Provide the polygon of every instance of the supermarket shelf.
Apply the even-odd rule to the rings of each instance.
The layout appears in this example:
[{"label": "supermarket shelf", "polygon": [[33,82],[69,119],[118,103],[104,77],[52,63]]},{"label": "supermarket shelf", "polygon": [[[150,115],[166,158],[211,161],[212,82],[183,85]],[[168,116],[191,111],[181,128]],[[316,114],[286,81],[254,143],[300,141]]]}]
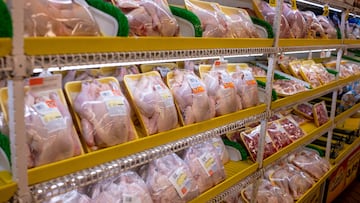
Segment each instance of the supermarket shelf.
[{"label": "supermarket shelf", "polygon": [[357,81],[359,81],[360,79],[360,75],[358,74],[356,75],[354,75],[344,79],[339,79],[338,81],[339,85],[339,89],[340,88],[347,85],[352,82]]},{"label": "supermarket shelf", "polygon": [[10,182],[12,183],[8,183],[4,185],[0,185],[0,202],[7,202],[15,193],[17,189],[17,184],[14,182]]},{"label": "supermarket shelf", "polygon": [[202,202],[206,202],[212,199],[212,198],[226,190],[239,182],[243,179],[256,172],[258,165],[257,163],[254,163],[249,160],[245,161],[233,162],[232,161],[226,164],[225,167],[226,175],[226,179],[221,183],[210,189],[191,201],[191,203]]},{"label": "supermarket shelf", "polygon": [[329,121],[327,123],[319,127],[316,127],[314,123],[308,123],[303,126],[301,126],[303,130],[307,133],[307,135],[299,139],[291,144],[280,150],[263,161],[263,166],[265,167],[273,163],[277,160],[279,159],[290,152],[301,146],[308,144],[320,136],[324,133],[331,127],[332,123],[333,122]]},{"label": "supermarket shelf", "polygon": [[334,172],[337,167],[338,166],[332,166],[329,171],[325,174],[324,175],[321,179],[314,184],[302,197],[295,202],[300,203],[306,203],[311,202],[312,198],[313,194],[314,196],[314,191],[318,191],[323,183],[324,183],[329,176]]},{"label": "supermarket shelf", "polygon": [[[28,170],[29,185],[31,185],[46,181],[82,170],[91,167],[108,162],[143,151],[149,149],[195,135],[206,132],[222,134],[235,129],[240,126],[239,123],[243,125],[247,122],[250,122],[264,117],[265,105],[263,104],[258,106],[239,111],[234,113],[215,118],[199,123],[181,127],[154,135],[146,137],[133,141],[115,146],[107,148],[57,162],[34,168]],[[216,129],[216,128],[225,126],[224,128]]]},{"label": "supermarket shelf", "polygon": [[12,47],[11,40],[10,38],[0,38],[0,57],[5,56],[10,54],[11,52]]},{"label": "supermarket shelf", "polygon": [[335,90],[339,88],[339,81],[335,81],[326,85],[321,86],[317,88],[311,89],[307,91],[303,92],[277,100],[271,103],[271,109],[274,110],[282,108],[286,108],[309,100],[319,97]]},{"label": "supermarket shelf", "polygon": [[341,40],[335,39],[280,39],[279,42],[279,46],[281,51],[299,51],[303,50],[320,49],[338,48],[343,46]]},{"label": "supermarket shelf", "polygon": [[347,45],[347,48],[359,48],[360,46],[360,40],[345,39],[344,42],[345,45]]},{"label": "supermarket shelf", "polygon": [[349,117],[353,114],[357,112],[359,109],[360,111],[360,103],[359,103],[355,105],[349,109],[343,112],[334,118],[334,120],[335,124],[343,122],[344,120],[345,119]]},{"label": "supermarket shelf", "polygon": [[329,160],[334,164],[337,164],[342,162],[345,158],[360,146],[360,138],[358,137],[353,143],[349,145],[350,144],[344,144],[344,149],[340,151],[339,155],[335,158],[337,159],[333,159]]}]

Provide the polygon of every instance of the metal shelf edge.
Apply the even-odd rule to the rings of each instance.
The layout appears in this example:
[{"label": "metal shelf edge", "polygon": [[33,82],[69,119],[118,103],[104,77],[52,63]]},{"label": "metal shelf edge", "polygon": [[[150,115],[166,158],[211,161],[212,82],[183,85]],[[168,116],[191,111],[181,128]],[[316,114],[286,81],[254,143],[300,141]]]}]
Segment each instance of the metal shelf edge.
[{"label": "metal shelf edge", "polygon": [[355,105],[349,109],[343,112],[334,118],[335,125],[336,124],[342,122],[343,120],[347,118],[353,114],[357,111],[360,110],[360,103],[359,103]]},{"label": "metal shelf edge", "polygon": [[4,185],[0,185],[0,202],[6,202],[14,195],[17,190],[17,184],[14,182],[9,183]]},{"label": "metal shelf edge", "polygon": [[78,156],[57,162],[33,168],[28,170],[29,185],[31,185],[53,179],[59,177],[81,170],[88,168],[130,155],[136,153],[155,147],[200,133],[234,122],[263,113],[267,107],[263,104],[256,107],[246,109],[226,115],[195,124],[181,127],[171,130],[142,138],[129,142]]},{"label": "metal shelf edge", "polygon": [[345,158],[354,150],[356,150],[359,145],[360,147],[360,138],[357,138],[353,143],[349,145],[346,145],[345,144],[346,148],[342,150],[338,156],[334,159],[332,160],[334,164],[338,164],[342,162],[344,159]]}]

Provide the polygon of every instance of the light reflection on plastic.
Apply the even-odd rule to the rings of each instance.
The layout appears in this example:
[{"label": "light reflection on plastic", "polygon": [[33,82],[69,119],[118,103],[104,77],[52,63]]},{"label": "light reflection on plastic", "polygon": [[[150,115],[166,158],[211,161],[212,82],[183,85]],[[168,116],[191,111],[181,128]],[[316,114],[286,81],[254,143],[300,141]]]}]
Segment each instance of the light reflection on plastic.
[{"label": "light reflection on plastic", "polygon": [[[325,6],[323,5],[311,2],[304,0],[297,0],[297,2],[299,2],[314,6],[322,8]],[[329,7],[329,11],[330,10],[337,12],[343,12],[339,9],[337,9]]]}]

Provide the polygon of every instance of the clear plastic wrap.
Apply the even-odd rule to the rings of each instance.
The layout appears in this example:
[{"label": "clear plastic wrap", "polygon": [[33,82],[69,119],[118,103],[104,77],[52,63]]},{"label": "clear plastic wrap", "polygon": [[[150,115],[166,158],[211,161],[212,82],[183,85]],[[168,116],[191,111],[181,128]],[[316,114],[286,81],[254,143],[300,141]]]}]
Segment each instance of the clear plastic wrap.
[{"label": "clear plastic wrap", "polygon": [[315,64],[310,67],[316,72],[317,76],[320,81],[322,85],[327,84],[335,80],[335,76],[327,71],[323,65],[319,63]]},{"label": "clear plastic wrap", "polygon": [[281,125],[276,122],[272,122],[267,124],[267,133],[272,140],[274,145],[275,146],[277,150],[279,150],[283,148],[292,143],[292,141],[287,133],[281,126]]},{"label": "clear plastic wrap", "polygon": [[297,81],[284,79],[278,79],[273,81],[273,88],[279,96],[288,96],[296,94],[307,90],[305,86]]},{"label": "clear plastic wrap", "polygon": [[[269,4],[262,0],[260,0],[258,6],[260,11],[264,17],[264,19],[272,25],[274,24],[276,14],[275,9],[275,8],[270,6]],[[287,20],[284,15],[281,15],[280,28],[280,38],[293,38],[294,36]]]},{"label": "clear plastic wrap", "polygon": [[204,82],[197,76],[192,71],[175,69],[168,76],[167,82],[169,87],[173,94],[182,116],[183,123],[186,125],[203,121],[207,120],[211,118],[215,117],[215,102],[213,98],[209,97]]},{"label": "clear plastic wrap", "polygon": [[74,190],[69,192],[68,192],[64,194],[57,196],[54,197],[49,200],[44,202],[45,203],[90,203],[92,202],[90,198],[87,195],[79,193],[78,191]]},{"label": "clear plastic wrap", "polygon": [[127,89],[130,93],[133,102],[135,107],[138,111],[138,118],[142,120],[143,127],[145,128],[146,134],[151,135],[160,132],[166,131],[174,128],[178,126],[178,117],[177,112],[172,94],[161,78],[158,72],[154,71],[143,73],[144,74],[126,75],[124,78]]},{"label": "clear plastic wrap", "polygon": [[317,18],[320,24],[321,24],[328,39],[337,39],[337,32],[334,25],[329,18],[323,15],[318,15]]},{"label": "clear plastic wrap", "polygon": [[[247,149],[253,161],[256,161],[257,157],[259,141],[260,137],[260,126],[258,126],[253,129],[246,131],[245,131],[240,134],[241,138]],[[269,136],[270,135],[266,135],[265,138],[264,154],[263,157],[264,159],[277,152],[277,151],[273,143],[273,142]]]},{"label": "clear plastic wrap", "polygon": [[226,18],[224,14],[220,9],[219,5],[215,3],[210,3],[206,2],[189,0],[184,0],[187,9],[194,13],[200,19],[203,32],[202,36],[205,37],[230,37],[231,35],[229,31],[228,24]]},{"label": "clear plastic wrap", "polygon": [[313,112],[315,123],[318,126],[320,126],[324,124],[329,121],[329,118],[325,103],[324,101],[317,103],[313,105]]},{"label": "clear plastic wrap", "polygon": [[300,71],[300,73],[305,81],[309,82],[313,88],[315,88],[321,86],[321,83],[315,70],[311,67],[313,65],[307,64],[302,64]]},{"label": "clear plastic wrap", "polygon": [[291,30],[295,38],[305,38],[306,36],[306,23],[304,18],[301,13],[298,9],[291,9],[289,4],[284,3],[283,5],[283,9],[282,13],[288,22]]},{"label": "clear plastic wrap", "polygon": [[37,92],[30,90],[26,92],[25,99],[25,124],[27,140],[27,146],[29,151],[28,164],[29,168],[61,160],[75,156],[80,155],[82,151],[78,137],[78,136],[73,126],[72,118],[65,103],[64,98],[60,98],[60,90],[41,91]]},{"label": "clear plastic wrap", "polygon": [[25,23],[24,34],[27,37],[45,37],[68,36],[98,36],[101,34],[97,24],[88,9],[77,3],[72,0],[28,0],[25,5],[24,16],[24,25]]},{"label": "clear plastic wrap", "polygon": [[307,26],[307,34],[308,38],[326,38],[326,35],[324,30],[322,26],[316,17],[316,15],[311,11],[302,11],[301,13],[303,16],[306,22]]},{"label": "clear plastic wrap", "polygon": [[227,21],[228,27],[231,37],[236,38],[258,38],[260,37],[258,33],[257,32],[256,28],[246,10],[238,8],[225,7],[221,6],[222,11],[226,14],[225,15]]},{"label": "clear plastic wrap", "polygon": [[351,67],[341,64],[340,63],[340,68],[339,77],[342,78],[346,78],[351,76],[352,74],[353,76],[353,71]]},{"label": "clear plastic wrap", "polygon": [[224,164],[230,161],[229,153],[228,152],[223,141],[220,137],[215,137],[217,138],[212,138],[209,142],[215,147],[216,151],[218,154],[223,164]]},{"label": "clear plastic wrap", "polygon": [[288,134],[291,140],[295,141],[296,140],[306,135],[305,134],[305,133],[299,126],[291,117],[288,116],[279,120],[278,121],[282,127]]},{"label": "clear plastic wrap", "polygon": [[310,121],[310,120],[300,115],[290,114],[291,118],[297,123],[300,125],[302,125]]},{"label": "clear plastic wrap", "polygon": [[179,32],[179,26],[175,18],[172,14],[170,10],[169,6],[166,0],[115,0],[116,4],[122,11],[127,17],[130,29],[130,35],[135,36],[165,36],[169,37],[174,36],[178,36]]},{"label": "clear plastic wrap", "polygon": [[295,200],[299,199],[302,195],[306,193],[308,189],[310,189],[315,183],[311,176],[310,177],[307,173],[303,172],[295,166],[291,164],[285,163],[280,163],[269,169],[266,173],[269,174],[269,179],[272,183],[280,188],[286,193],[290,194],[294,199]]},{"label": "clear plastic wrap", "polygon": [[316,151],[307,149],[303,149],[299,151],[291,154],[288,158],[289,162],[290,162],[301,169],[302,170],[306,172],[313,177],[316,181],[320,179],[330,168],[331,167],[329,162],[325,159],[319,156],[319,155]]},{"label": "clear plastic wrap", "polygon": [[[199,195],[199,188],[197,184],[197,180],[193,177],[195,177],[191,168],[195,166],[189,166],[179,157],[176,154],[172,153],[149,163],[147,172],[146,183],[149,189],[152,198],[154,203],[163,203],[167,202],[182,203],[188,202]],[[196,169],[202,170],[198,168]]]},{"label": "clear plastic wrap", "polygon": [[257,83],[252,73],[250,68],[245,68],[236,67],[236,71],[233,72],[228,70],[229,73],[235,86],[237,93],[241,100],[242,108],[247,108],[251,107],[256,106],[260,103],[259,100],[259,95],[258,90]]},{"label": "clear plastic wrap", "polygon": [[88,147],[94,150],[111,146],[134,140],[136,137],[136,133],[131,120],[130,105],[120,89],[119,84],[113,81],[105,82],[99,82],[97,79],[92,81],[83,81],[81,84],[81,90],[78,95],[74,98],[74,109],[81,119],[82,132],[82,136]]},{"label": "clear plastic wrap", "polygon": [[220,157],[216,151],[216,148],[212,144],[208,142],[204,142],[191,147],[186,150],[183,158],[185,162],[189,167],[194,179],[198,186],[200,193],[202,193],[212,187],[219,183],[225,179],[225,173],[223,165],[221,161]]},{"label": "clear plastic wrap", "polygon": [[294,111],[299,114],[307,118],[312,120],[314,119],[313,116],[313,105],[309,103],[305,102],[306,103],[297,104],[299,105],[294,106]]},{"label": "clear plastic wrap", "polygon": [[297,78],[301,79],[302,77],[300,73],[301,65],[301,61],[297,60],[295,60],[290,62],[289,63],[289,70],[292,75]]},{"label": "clear plastic wrap", "polygon": [[352,69],[355,75],[356,74],[360,74],[360,65],[355,63],[351,63],[349,62],[344,65]]},{"label": "clear plastic wrap", "polygon": [[251,69],[252,73],[253,76],[256,77],[266,77],[267,74],[265,70],[261,68],[254,65],[250,65],[249,63],[249,68]]},{"label": "clear plastic wrap", "polygon": [[[287,193],[280,188],[271,184],[271,182],[265,179],[261,179],[260,181],[261,181],[258,189],[256,199],[254,202],[259,203],[271,203],[276,202],[287,203],[291,203],[295,202],[291,195]],[[240,192],[242,196],[246,202],[252,202],[251,199],[253,191],[253,184],[250,184]]]}]

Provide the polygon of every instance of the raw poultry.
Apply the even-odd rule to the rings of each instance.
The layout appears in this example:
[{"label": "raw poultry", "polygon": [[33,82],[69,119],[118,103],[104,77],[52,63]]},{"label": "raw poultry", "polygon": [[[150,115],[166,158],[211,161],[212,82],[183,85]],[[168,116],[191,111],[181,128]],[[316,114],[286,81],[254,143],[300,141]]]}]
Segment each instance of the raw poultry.
[{"label": "raw poultry", "polygon": [[291,30],[295,38],[305,38],[306,36],[306,23],[304,18],[300,12],[301,11],[297,10],[291,9],[289,4],[284,3],[283,5],[283,9],[282,13],[288,22]]}]

